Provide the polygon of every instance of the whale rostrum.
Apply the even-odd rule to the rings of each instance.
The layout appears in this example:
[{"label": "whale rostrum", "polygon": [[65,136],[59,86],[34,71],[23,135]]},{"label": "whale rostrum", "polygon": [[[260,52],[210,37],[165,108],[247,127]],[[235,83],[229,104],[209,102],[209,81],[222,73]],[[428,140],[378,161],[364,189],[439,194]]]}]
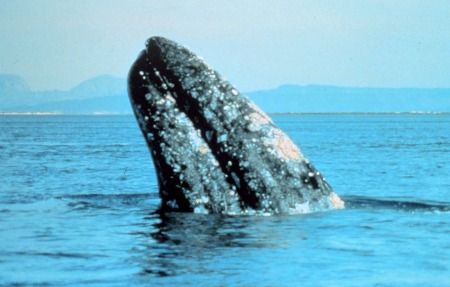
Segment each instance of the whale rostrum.
[{"label": "whale rostrum", "polygon": [[284,214],[303,213],[343,207],[344,203],[333,191],[323,177],[305,157],[291,139],[278,128],[268,116],[202,60],[183,46],[162,37],[152,37],[131,68],[128,78],[129,96],[137,120],[151,152],[157,175],[163,209],[204,213],[237,214]]}]

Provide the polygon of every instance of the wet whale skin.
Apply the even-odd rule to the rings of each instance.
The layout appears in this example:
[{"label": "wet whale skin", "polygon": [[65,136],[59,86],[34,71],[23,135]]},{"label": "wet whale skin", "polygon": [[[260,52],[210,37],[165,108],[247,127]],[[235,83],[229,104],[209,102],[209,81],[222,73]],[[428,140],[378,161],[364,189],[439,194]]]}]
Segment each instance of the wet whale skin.
[{"label": "wet whale skin", "polygon": [[162,37],[152,37],[131,68],[128,79],[129,97],[139,125],[150,149],[157,174],[163,210],[192,211],[200,213],[241,214],[290,214],[305,213],[343,207],[345,203],[333,192],[331,187],[287,135],[280,130],[267,115],[210,67],[200,58],[183,46]]}]

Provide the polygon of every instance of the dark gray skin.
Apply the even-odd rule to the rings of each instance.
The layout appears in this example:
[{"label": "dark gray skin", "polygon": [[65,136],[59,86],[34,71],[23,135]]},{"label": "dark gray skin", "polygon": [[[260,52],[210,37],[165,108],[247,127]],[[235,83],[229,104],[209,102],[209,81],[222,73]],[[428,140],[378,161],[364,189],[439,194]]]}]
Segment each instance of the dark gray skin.
[{"label": "dark gray skin", "polygon": [[129,72],[129,95],[134,112],[152,154],[157,173],[163,209],[228,214],[281,214],[304,213],[335,208],[342,208],[344,204],[320,174],[286,135],[276,127],[270,118],[194,54],[185,48],[171,41],[161,37],[152,37],[147,42],[147,48],[139,56]]}]

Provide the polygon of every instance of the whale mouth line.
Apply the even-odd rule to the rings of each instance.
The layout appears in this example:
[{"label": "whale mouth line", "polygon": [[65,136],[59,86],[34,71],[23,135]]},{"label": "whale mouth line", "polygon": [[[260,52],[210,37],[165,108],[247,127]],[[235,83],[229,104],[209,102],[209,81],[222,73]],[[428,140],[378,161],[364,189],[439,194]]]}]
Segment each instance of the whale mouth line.
[{"label": "whale mouth line", "polygon": [[204,213],[238,214],[247,213],[273,214],[280,213],[303,213],[343,207],[343,202],[333,191],[323,177],[305,157],[291,139],[279,129],[267,115],[248,99],[242,96],[238,90],[189,50],[165,38],[153,37],[148,40],[146,49],[142,52],[131,68],[128,79],[129,94],[133,109],[152,156],[157,175],[163,208]]}]

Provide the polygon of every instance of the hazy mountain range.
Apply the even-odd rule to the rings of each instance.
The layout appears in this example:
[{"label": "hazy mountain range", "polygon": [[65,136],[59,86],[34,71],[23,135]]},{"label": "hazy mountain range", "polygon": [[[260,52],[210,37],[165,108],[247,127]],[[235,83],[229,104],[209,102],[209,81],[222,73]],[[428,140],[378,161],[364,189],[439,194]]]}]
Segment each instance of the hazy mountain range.
[{"label": "hazy mountain range", "polygon": [[[450,112],[450,88],[374,88],[342,87],[315,85],[302,86],[296,85],[284,85],[274,89],[244,93],[264,110],[269,113],[298,113],[359,112]],[[104,75],[87,80],[72,89],[65,91],[56,90],[48,91],[31,91],[24,80],[17,75],[0,74],[0,112],[6,113],[13,112],[39,112],[80,114],[103,113],[125,114],[132,113],[127,94],[127,88],[125,79]]]},{"label": "hazy mountain range", "polygon": [[85,81],[70,90],[64,91],[59,90],[43,91],[31,91],[23,79],[15,75],[0,75],[0,112],[49,112],[82,114],[87,113],[131,113],[131,110],[127,94],[126,80],[106,75],[96,77]]}]

